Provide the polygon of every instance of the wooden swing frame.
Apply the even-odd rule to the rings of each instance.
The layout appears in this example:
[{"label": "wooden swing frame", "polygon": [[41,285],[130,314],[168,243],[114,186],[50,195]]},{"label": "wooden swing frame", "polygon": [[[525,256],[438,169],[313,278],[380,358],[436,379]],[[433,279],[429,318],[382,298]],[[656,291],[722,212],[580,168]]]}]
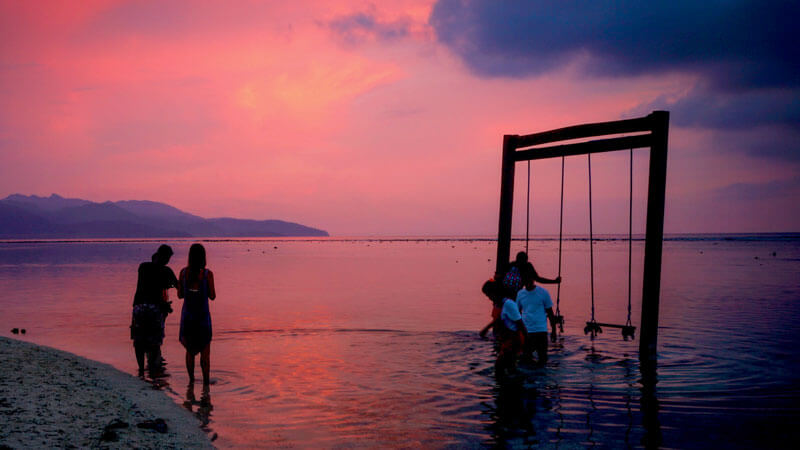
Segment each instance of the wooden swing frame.
[{"label": "wooden swing frame", "polygon": [[[504,135],[503,144],[500,201],[496,266],[496,280],[507,271],[510,257],[515,170],[517,162],[622,150],[650,148],[642,301],[641,312],[639,357],[642,362],[655,362],[657,357],[657,341],[666,179],[669,111],[655,111],[644,117],[618,121],[584,124],[527,135]],[[637,133],[629,136],[613,137],[568,144],[552,144],[564,141],[631,133]]]}]

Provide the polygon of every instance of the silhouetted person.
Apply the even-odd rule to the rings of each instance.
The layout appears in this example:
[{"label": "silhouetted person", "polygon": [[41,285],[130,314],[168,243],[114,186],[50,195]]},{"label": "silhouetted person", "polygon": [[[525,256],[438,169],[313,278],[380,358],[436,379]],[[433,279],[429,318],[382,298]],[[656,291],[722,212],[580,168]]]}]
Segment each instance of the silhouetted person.
[{"label": "silhouetted person", "polygon": [[482,286],[482,292],[491,300],[493,305],[491,315],[492,319],[479,333],[480,337],[485,337],[489,330],[493,328],[496,322],[500,317],[502,311],[503,301],[503,295],[495,295],[495,292],[498,286],[494,279],[490,279]]},{"label": "silhouetted person", "polygon": [[210,369],[210,344],[212,337],[212,327],[209,306],[209,300],[214,300],[216,296],[213,274],[206,266],[206,253],[204,247],[197,242],[189,248],[188,266],[181,270],[178,286],[178,297],[184,299],[181,316],[179,338],[186,351],[186,366],[190,381],[194,381],[195,356],[199,352],[204,385],[208,385],[210,381],[209,375]]},{"label": "silhouetted person", "polygon": [[517,253],[515,260],[510,262],[507,270],[503,277],[503,286],[515,294],[523,287],[521,273],[523,268],[528,262],[528,256],[526,252],[521,251]]},{"label": "silhouetted person", "polygon": [[172,311],[171,304],[168,299],[168,289],[177,285],[177,280],[174,273],[167,265],[173,253],[172,249],[167,245],[161,245],[152,257],[150,262],[144,262],[139,265],[136,291],[134,297],[131,330],[131,338],[133,342],[140,376],[144,373],[145,355],[147,358],[149,370],[153,373],[161,364],[161,358],[160,347],[163,342],[165,318]]},{"label": "silhouetted person", "polygon": [[496,375],[502,376],[516,367],[516,357],[520,352],[527,332],[518,308],[510,293],[500,284],[491,279],[485,283],[482,290],[494,303],[502,305],[500,314],[493,324],[497,341],[497,359],[495,367]]},{"label": "silhouetted person", "polygon": [[[537,366],[544,366],[547,361],[548,344],[547,339],[547,320],[549,319],[552,332],[551,338],[554,342],[556,338],[556,318],[552,309],[553,304],[548,291],[541,287],[535,285],[535,281],[542,280],[537,274],[532,264],[528,263],[522,267],[522,276],[524,287],[517,293],[516,300],[524,323],[528,333],[523,348],[523,357],[532,359],[532,355],[535,350],[538,357]],[[558,276],[555,280],[543,279],[557,284],[562,280]]]}]

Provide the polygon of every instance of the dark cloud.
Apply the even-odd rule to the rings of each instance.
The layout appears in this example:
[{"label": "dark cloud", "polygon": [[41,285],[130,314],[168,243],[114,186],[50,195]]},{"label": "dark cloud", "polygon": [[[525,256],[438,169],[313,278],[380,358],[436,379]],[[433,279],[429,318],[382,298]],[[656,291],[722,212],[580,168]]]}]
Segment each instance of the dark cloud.
[{"label": "dark cloud", "polygon": [[407,19],[399,19],[390,21],[377,18],[374,12],[359,12],[334,19],[324,24],[329,29],[346,42],[353,44],[369,40],[390,41],[410,36],[412,23]]},{"label": "dark cloud", "polygon": [[[724,130],[758,129],[768,127],[784,139],[800,132],[800,44],[800,27],[795,23],[800,14],[800,1],[677,0],[644,2],[637,0],[605,1],[438,0],[429,19],[439,40],[453,50],[475,74],[485,77],[526,77],[535,76],[577,61],[584,75],[594,77],[629,77],[675,73],[694,74],[699,78],[692,90],[676,99],[662,97],[640,107],[638,113],[661,109],[672,110],[672,122],[676,125]],[[799,154],[797,146],[784,144],[774,156]]]},{"label": "dark cloud", "polygon": [[794,45],[800,38],[795,21],[800,15],[800,1],[708,1],[682,0],[643,2],[638,0],[545,2],[524,0],[499,1],[491,0],[438,0],[429,19],[439,39],[460,55],[472,70],[481,75],[521,77],[540,74],[584,54],[590,59],[585,69],[592,74],[628,76],[677,70],[703,73],[715,88],[734,89],[742,87],[799,87],[798,66],[800,46]]},{"label": "dark cloud", "polygon": [[800,163],[800,130],[774,126],[763,126],[755,128],[743,128],[739,130],[727,130],[723,133],[714,133],[712,140],[713,149],[723,152],[735,152],[758,158],[766,158],[773,159],[779,162]]},{"label": "dark cloud", "polygon": [[716,91],[701,83],[685,95],[676,99],[666,95],[660,97],[649,103],[644,104],[632,112],[635,115],[643,115],[655,110],[668,110],[672,112],[672,122],[676,125],[688,127],[701,127],[720,130],[738,130],[773,125],[780,128],[792,129],[800,133],[800,92],[796,89],[780,88],[744,90],[740,92]]},{"label": "dark cloud", "polygon": [[790,179],[776,180],[760,183],[745,183],[743,182],[735,183],[716,189],[711,192],[711,198],[714,200],[732,199],[742,201],[757,201],[765,199],[773,199],[789,197],[793,197],[796,193],[800,191],[800,177],[796,177]]}]

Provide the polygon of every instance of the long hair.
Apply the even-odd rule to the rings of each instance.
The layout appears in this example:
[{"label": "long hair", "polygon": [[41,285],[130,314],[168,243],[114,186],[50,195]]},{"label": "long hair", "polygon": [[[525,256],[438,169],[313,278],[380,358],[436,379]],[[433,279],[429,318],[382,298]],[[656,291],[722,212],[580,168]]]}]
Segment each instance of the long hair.
[{"label": "long hair", "polygon": [[188,277],[191,279],[197,278],[206,266],[206,253],[203,245],[196,243],[191,245],[188,256]]}]

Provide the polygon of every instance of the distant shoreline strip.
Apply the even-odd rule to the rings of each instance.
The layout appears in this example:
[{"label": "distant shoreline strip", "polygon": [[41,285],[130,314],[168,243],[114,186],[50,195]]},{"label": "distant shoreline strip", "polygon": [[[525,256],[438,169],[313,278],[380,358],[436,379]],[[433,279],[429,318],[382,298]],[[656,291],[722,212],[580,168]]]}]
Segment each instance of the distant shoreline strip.
[{"label": "distant shoreline strip", "polygon": [[[25,239],[0,239],[0,244],[36,244],[135,243],[189,242],[318,242],[469,242],[496,242],[497,238],[489,237],[343,237],[339,238],[301,237],[276,237],[188,238],[118,238],[108,239],[98,238],[58,239],[37,238]],[[787,233],[743,233],[721,234],[669,234],[664,237],[664,241],[676,242],[683,241],[793,241],[800,240],[800,232],[789,232]],[[627,235],[617,234],[595,236],[593,241],[628,241]],[[559,236],[539,236],[528,239],[532,241],[557,241]],[[589,241],[588,236],[564,236],[563,241]],[[631,238],[635,241],[645,241],[644,234],[637,234]],[[525,241],[525,237],[513,237],[512,241]]]}]

